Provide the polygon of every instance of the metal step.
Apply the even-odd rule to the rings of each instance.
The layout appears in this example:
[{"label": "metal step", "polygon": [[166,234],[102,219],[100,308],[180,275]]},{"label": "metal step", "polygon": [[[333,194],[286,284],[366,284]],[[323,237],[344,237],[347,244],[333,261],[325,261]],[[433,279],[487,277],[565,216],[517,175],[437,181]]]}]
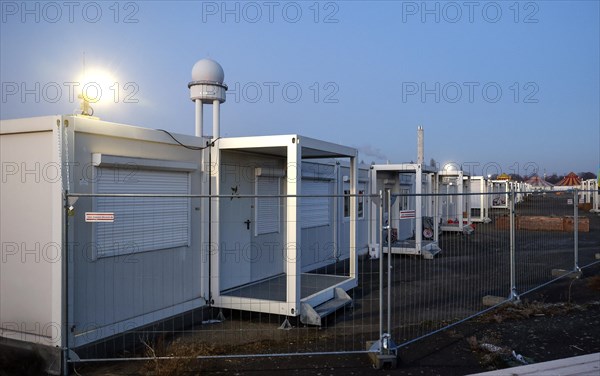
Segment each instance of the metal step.
[{"label": "metal step", "polygon": [[310,304],[302,302],[301,307],[300,321],[304,324],[309,325],[321,326],[321,320],[325,317],[341,308],[351,304],[353,299],[341,288],[335,288],[334,293],[334,298],[327,301],[313,308]]}]

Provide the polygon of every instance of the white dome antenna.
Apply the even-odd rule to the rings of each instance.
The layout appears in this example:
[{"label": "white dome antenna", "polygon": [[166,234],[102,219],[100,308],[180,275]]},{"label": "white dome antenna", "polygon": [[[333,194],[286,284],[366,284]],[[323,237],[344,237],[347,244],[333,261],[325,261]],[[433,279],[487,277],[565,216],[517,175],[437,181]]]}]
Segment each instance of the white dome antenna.
[{"label": "white dome antenna", "polygon": [[203,131],[203,104],[213,104],[213,131],[212,138],[216,139],[220,137],[220,104],[226,102],[226,92],[228,88],[224,83],[224,71],[220,64],[213,60],[207,58],[198,61],[192,68],[192,80],[188,85],[191,100],[195,102],[196,108],[196,122],[195,135],[199,137],[204,136]]}]

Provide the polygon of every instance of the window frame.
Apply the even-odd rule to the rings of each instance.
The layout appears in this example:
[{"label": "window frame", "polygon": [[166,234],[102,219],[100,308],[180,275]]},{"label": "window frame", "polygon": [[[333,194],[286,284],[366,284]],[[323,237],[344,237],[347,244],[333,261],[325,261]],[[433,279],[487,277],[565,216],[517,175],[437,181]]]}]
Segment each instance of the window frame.
[{"label": "window frame", "polygon": [[[357,219],[365,219],[365,198],[367,187],[367,182],[359,181],[358,186],[358,190],[357,215]],[[343,200],[343,218],[345,222],[350,220],[349,208],[350,204],[350,196],[346,196],[350,194],[350,189],[344,189],[343,192],[344,195]]]}]

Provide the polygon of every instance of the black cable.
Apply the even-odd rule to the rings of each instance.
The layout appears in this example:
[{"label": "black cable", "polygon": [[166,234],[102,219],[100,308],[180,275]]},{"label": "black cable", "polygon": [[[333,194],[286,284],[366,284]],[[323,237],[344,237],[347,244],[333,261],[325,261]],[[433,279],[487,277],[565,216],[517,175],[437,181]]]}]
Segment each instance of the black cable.
[{"label": "black cable", "polygon": [[175,142],[181,146],[191,150],[203,150],[210,147],[214,146],[214,142],[220,138],[220,137],[213,140],[204,147],[201,147],[189,146],[182,143],[178,140],[169,132],[163,129],[158,129],[156,130],[161,131],[165,133],[171,137]]}]

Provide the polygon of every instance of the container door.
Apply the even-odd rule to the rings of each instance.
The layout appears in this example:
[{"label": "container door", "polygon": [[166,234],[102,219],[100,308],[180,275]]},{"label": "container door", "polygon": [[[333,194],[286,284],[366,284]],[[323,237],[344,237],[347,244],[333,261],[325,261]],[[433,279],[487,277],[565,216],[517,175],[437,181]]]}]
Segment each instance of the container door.
[{"label": "container door", "polygon": [[[243,198],[238,196],[253,194],[254,182],[237,174],[222,174],[221,190],[220,194],[229,197],[220,199],[220,245],[219,249],[220,275],[220,291],[225,290],[251,282],[252,236],[254,229],[253,198]],[[224,171],[235,171],[237,167],[223,165]]]}]

